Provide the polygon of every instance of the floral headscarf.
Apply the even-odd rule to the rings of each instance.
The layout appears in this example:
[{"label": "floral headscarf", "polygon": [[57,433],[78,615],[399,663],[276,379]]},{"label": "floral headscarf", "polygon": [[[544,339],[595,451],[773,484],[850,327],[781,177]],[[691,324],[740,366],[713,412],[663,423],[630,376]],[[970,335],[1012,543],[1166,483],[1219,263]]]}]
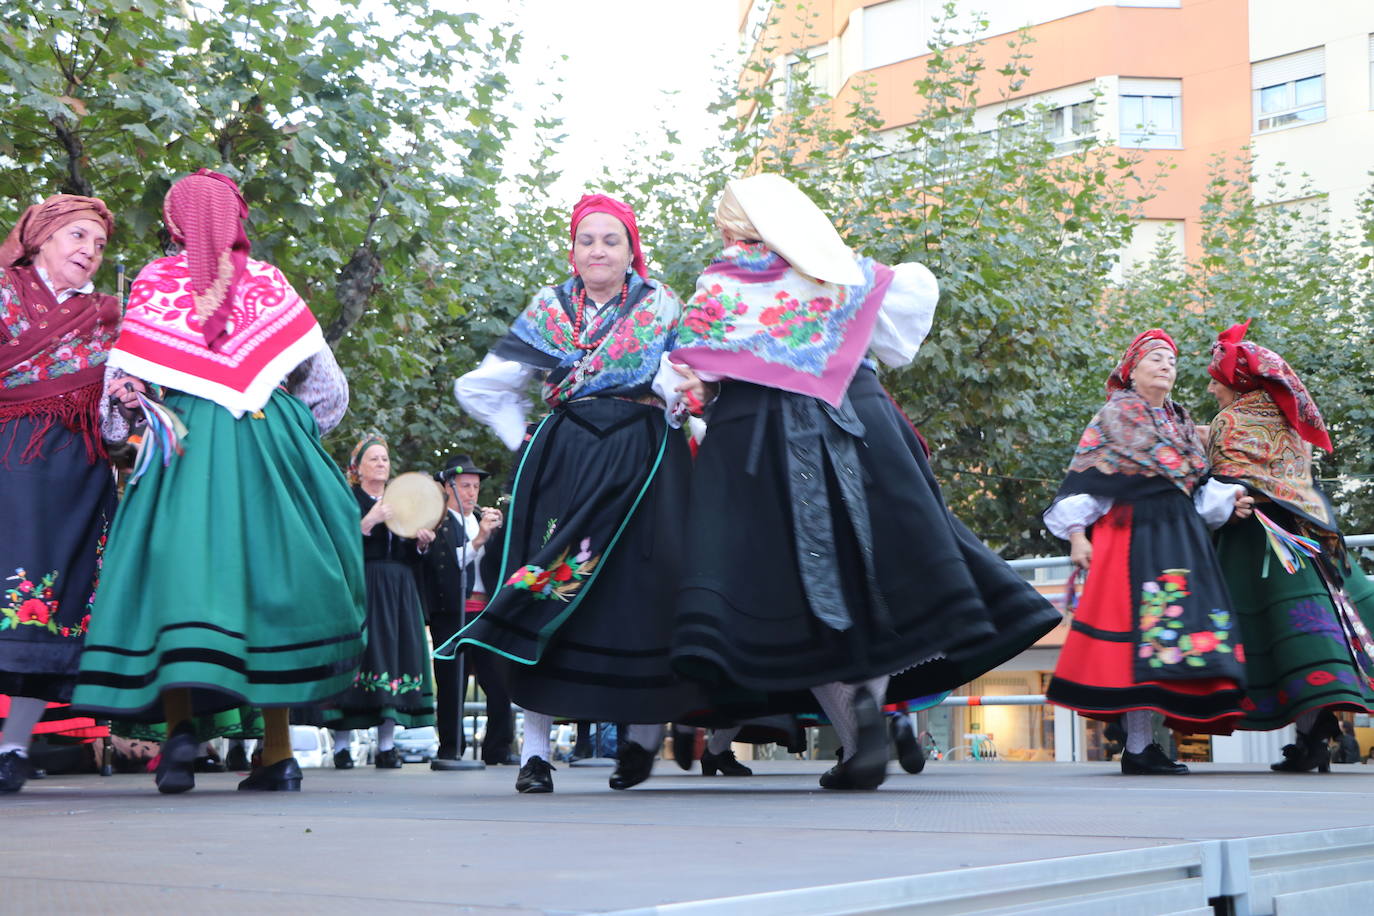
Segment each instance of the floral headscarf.
[{"label": "floral headscarf", "polygon": [[380,444],[389,451],[389,446],[386,440],[379,432],[369,432],[364,434],[350,453],[349,461],[346,471],[347,480],[351,485],[358,486],[361,482],[359,470],[361,460],[367,449],[374,445]]},{"label": "floral headscarf", "polygon": [[1241,394],[1263,388],[1282,413],[1288,422],[1301,438],[1330,453],[1333,447],[1322,416],[1308,390],[1290,366],[1276,352],[1243,339],[1251,323],[1247,320],[1220,333],[1212,349],[1212,359],[1207,371],[1213,378]]},{"label": "floral headscarf", "polygon": [[1129,345],[1117,366],[1107,378],[1106,389],[1109,397],[1113,391],[1129,390],[1132,386],[1131,374],[1144,356],[1155,349],[1166,347],[1177,355],[1178,349],[1172,337],[1159,327],[1141,333]]},{"label": "floral headscarf", "polygon": [[174,241],[185,247],[190,270],[189,287],[193,294],[197,316],[204,322],[203,333],[206,345],[218,350],[230,315],[230,293],[246,272],[250,246],[242,222],[248,217],[248,208],[235,182],[226,176],[205,168],[174,183],[164,200],[164,219]]}]

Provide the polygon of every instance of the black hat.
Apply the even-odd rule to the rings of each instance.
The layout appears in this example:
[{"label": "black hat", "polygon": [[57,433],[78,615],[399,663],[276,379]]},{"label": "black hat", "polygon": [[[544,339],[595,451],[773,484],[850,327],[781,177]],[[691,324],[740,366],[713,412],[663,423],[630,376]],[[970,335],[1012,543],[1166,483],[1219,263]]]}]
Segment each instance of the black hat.
[{"label": "black hat", "polygon": [[476,474],[483,480],[490,476],[490,472],[481,469],[476,466],[471,456],[464,454],[451,456],[441,465],[441,469],[435,474],[436,480],[445,481],[462,474]]}]

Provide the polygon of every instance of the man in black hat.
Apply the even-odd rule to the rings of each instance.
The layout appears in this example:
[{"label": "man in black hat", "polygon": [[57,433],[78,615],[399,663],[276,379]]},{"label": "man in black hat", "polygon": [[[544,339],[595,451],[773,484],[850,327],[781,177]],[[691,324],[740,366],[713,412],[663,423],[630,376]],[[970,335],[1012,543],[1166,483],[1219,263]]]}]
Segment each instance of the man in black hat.
[{"label": "man in black hat", "polygon": [[[469,455],[455,455],[446,460],[436,476],[446,491],[448,513],[422,565],[421,589],[433,642],[437,648],[450,639],[466,622],[465,614],[475,615],[485,606],[487,589],[482,574],[490,536],[504,522],[499,509],[478,507],[480,486],[490,473],[477,467]],[[482,745],[482,759],[489,764],[519,762],[509,752],[513,736],[511,705],[504,687],[488,653],[473,653],[478,682],[487,696],[487,733]],[[460,726],[460,711],[465,685],[459,682],[458,660],[435,659],[436,712],[439,747],[432,769],[452,769],[447,762],[457,760],[464,744]]]}]

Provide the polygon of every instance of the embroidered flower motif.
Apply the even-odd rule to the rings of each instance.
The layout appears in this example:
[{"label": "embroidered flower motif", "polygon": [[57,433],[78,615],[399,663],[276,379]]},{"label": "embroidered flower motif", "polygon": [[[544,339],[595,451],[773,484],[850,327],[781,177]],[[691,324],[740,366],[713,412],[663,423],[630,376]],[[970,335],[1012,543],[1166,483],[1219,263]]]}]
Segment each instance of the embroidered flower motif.
[{"label": "embroidered flower motif", "polygon": [[56,592],[54,586],[59,576],[58,570],[51,571],[35,582],[22,567],[5,581],[16,582],[16,586],[6,589],[2,596],[4,603],[0,605],[0,631],[17,629],[21,626],[43,628],[54,636],[69,637],[84,635],[89,625],[89,614],[76,627],[64,626],[58,622],[59,601],[54,599]]},{"label": "embroidered flower motif", "polygon": [[1180,663],[1192,668],[1203,668],[1208,664],[1207,655],[1213,653],[1229,654],[1240,649],[1230,646],[1229,612],[1214,608],[1206,617],[1215,629],[1184,632],[1185,599],[1189,598],[1188,579],[1189,569],[1169,569],[1161,572],[1154,581],[1142,583],[1138,613],[1138,626],[1142,642],[1138,643],[1137,657],[1146,661],[1150,668],[1157,669]]},{"label": "embroidered flower motif", "polygon": [[1292,628],[1300,632],[1325,636],[1340,641],[1344,641],[1344,634],[1331,609],[1308,598],[1299,602],[1287,611]]},{"label": "embroidered flower motif", "polygon": [[424,682],[422,674],[403,674],[399,676],[392,676],[388,671],[380,673],[360,670],[355,676],[353,685],[369,693],[378,692],[394,695],[423,690]]},{"label": "embroidered flower motif", "polygon": [[1325,670],[1316,670],[1308,674],[1305,679],[1310,684],[1314,686],[1323,686],[1330,683],[1336,679],[1335,675]]},{"label": "embroidered flower motif", "polygon": [[600,556],[590,556],[589,537],[581,541],[579,553],[569,562],[567,558],[569,550],[565,549],[548,568],[530,564],[522,567],[509,577],[505,585],[530,592],[537,598],[569,601],[593,574],[599,562]]}]

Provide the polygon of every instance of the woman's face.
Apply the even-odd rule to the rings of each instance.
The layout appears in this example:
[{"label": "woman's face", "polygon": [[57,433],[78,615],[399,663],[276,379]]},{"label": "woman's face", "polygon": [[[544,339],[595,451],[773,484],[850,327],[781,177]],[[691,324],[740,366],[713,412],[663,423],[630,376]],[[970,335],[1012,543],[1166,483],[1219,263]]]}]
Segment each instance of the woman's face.
[{"label": "woman's face", "polygon": [[35,265],[43,268],[50,282],[57,291],[81,288],[87,284],[100,265],[107,240],[105,229],[101,222],[90,219],[79,219],[63,226],[40,246],[33,259]]},{"label": "woman's face", "polygon": [[1141,358],[1131,373],[1132,386],[1138,391],[1147,396],[1151,393],[1167,395],[1172,389],[1176,376],[1176,354],[1168,347],[1156,347]]},{"label": "woman's face", "polygon": [[1215,397],[1218,403],[1218,407],[1223,409],[1230,406],[1237,398],[1238,392],[1213,378],[1211,378],[1207,387],[1207,391]]},{"label": "woman's face", "polygon": [[573,252],[574,265],[588,287],[597,290],[621,287],[633,258],[626,228],[617,218],[605,213],[591,213],[579,222],[574,239]]},{"label": "woman's face", "polygon": [[359,476],[363,482],[384,483],[389,479],[390,473],[389,455],[386,446],[379,443],[368,447],[364,452],[359,465]]}]

